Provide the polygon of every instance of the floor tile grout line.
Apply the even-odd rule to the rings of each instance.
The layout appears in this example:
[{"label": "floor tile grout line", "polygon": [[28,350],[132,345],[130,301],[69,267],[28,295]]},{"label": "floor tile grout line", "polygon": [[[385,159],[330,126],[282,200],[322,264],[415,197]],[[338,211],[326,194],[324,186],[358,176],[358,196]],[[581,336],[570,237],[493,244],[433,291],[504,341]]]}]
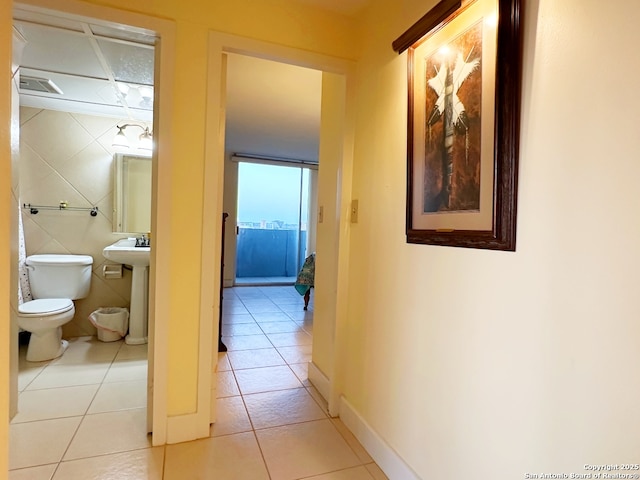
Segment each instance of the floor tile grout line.
[{"label": "floor tile grout line", "polygon": [[84,422],[87,415],[88,410],[95,399],[95,397],[98,393],[111,366],[122,346],[120,346],[116,351],[108,367],[105,372],[93,397],[80,421],[77,426],[58,462],[54,471],[52,478],[56,475],[55,474],[60,466],[69,450],[70,447],[77,435],[81,427]]},{"label": "floor tile grout line", "polygon": [[[102,386],[107,383],[105,381],[111,369],[116,363],[116,359],[118,355],[122,351],[123,345],[122,343],[114,355],[100,382],[92,385],[99,385],[91,400],[76,429],[59,462],[55,465],[54,476],[62,462],[80,460],[82,459],[74,459],[64,460],[64,456],[68,453],[71,444],[77,435],[79,430],[87,415],[91,415],[88,412],[95,401],[96,397]],[[303,347],[306,345],[276,346],[268,336],[266,331],[264,335],[285,363],[283,366],[289,367],[288,369],[300,383],[300,386],[286,389],[268,390],[271,391],[287,390],[304,388],[306,392],[321,409],[326,420],[330,418],[324,408],[310,391],[309,387],[298,377],[292,366],[294,364],[307,363],[309,362],[290,362],[283,357],[280,351],[280,348],[286,348]],[[242,399],[245,410],[249,419],[252,430],[260,449],[264,464],[270,478],[271,478],[271,474],[268,469],[264,455],[264,454],[257,438],[255,426],[249,414],[244,396],[253,394],[253,392],[246,394],[242,392],[236,376],[235,371],[240,369],[234,369],[231,364],[229,364],[230,370],[234,376],[234,380],[238,389],[239,395]],[[166,446],[163,450],[162,476],[164,478],[166,471]],[[92,455],[84,458],[91,458],[111,455],[119,453],[125,453],[123,452],[108,453],[96,455]],[[38,377],[50,364],[46,364],[31,381]],[[309,421],[304,421],[300,422],[295,422],[283,425],[282,426],[311,422]],[[286,311],[282,310],[282,312],[292,319],[291,320],[297,323],[295,319],[290,316]],[[290,333],[294,334],[301,331],[299,330],[296,332],[274,332],[277,333]],[[138,448],[127,450],[125,451],[143,450]],[[308,335],[312,336],[311,332],[303,331]],[[245,351],[260,350],[258,349],[247,349]],[[108,413],[110,412],[96,412],[96,414]],[[251,313],[254,322],[257,322]],[[144,447],[145,450],[153,447]],[[26,389],[31,382],[29,382],[25,388]],[[258,314],[264,312],[255,312]],[[255,367],[259,369],[263,367]],[[67,386],[58,388],[66,388]]]}]

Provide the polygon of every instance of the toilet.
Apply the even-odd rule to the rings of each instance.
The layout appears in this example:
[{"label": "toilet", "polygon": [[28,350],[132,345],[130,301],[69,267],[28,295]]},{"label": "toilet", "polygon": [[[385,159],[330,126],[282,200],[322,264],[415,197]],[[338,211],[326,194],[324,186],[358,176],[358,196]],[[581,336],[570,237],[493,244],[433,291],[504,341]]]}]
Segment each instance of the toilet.
[{"label": "toilet", "polygon": [[69,255],[48,254],[27,256],[26,262],[31,292],[34,300],[18,305],[18,326],[31,333],[26,357],[27,361],[37,362],[53,359],[62,355],[68,346],[68,342],[62,339],[62,326],[74,318],[75,310],[73,300],[85,298],[89,292],[91,279],[93,258],[87,255]]}]

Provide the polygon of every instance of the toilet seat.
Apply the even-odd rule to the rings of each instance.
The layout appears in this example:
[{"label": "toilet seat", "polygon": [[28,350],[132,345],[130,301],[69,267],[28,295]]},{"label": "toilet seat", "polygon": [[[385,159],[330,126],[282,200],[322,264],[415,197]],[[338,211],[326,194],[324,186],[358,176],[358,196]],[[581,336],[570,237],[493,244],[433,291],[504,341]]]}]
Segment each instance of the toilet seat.
[{"label": "toilet seat", "polygon": [[66,312],[74,308],[73,300],[62,298],[57,298],[55,299],[37,299],[22,304],[18,306],[19,315],[25,317],[37,317],[47,315],[53,315]]}]

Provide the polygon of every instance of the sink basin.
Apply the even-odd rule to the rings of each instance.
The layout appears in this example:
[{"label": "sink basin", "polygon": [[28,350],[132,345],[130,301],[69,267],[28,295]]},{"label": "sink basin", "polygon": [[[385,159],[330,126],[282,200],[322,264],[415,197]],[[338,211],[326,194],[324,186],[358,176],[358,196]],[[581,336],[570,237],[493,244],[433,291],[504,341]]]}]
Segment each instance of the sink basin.
[{"label": "sink basin", "polygon": [[127,238],[119,240],[103,249],[103,256],[107,259],[115,262],[132,266],[131,297],[129,321],[129,332],[125,339],[126,344],[142,344],[147,343],[148,336],[148,270],[150,255],[150,247],[135,247],[136,238]]},{"label": "sink basin", "polygon": [[127,238],[119,240],[113,244],[108,246],[103,249],[103,256],[109,260],[115,262],[133,266],[149,266],[150,251],[150,247],[135,247],[136,240],[132,238],[132,239]]}]

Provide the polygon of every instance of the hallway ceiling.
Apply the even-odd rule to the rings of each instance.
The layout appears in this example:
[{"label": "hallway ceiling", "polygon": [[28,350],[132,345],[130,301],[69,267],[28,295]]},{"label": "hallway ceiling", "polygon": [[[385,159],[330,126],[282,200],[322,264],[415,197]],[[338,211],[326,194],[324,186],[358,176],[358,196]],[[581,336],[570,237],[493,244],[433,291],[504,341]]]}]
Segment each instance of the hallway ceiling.
[{"label": "hallway ceiling", "polygon": [[[14,25],[26,40],[20,70],[21,77],[20,104],[24,106],[149,122],[153,119],[153,80],[154,32],[117,25],[109,26],[55,13],[18,7],[14,11]],[[317,161],[319,138],[321,82],[321,72],[304,68],[240,55],[228,54],[226,145],[229,152],[268,157]],[[344,14],[351,14],[369,0],[298,0],[305,3],[319,4]]]}]

